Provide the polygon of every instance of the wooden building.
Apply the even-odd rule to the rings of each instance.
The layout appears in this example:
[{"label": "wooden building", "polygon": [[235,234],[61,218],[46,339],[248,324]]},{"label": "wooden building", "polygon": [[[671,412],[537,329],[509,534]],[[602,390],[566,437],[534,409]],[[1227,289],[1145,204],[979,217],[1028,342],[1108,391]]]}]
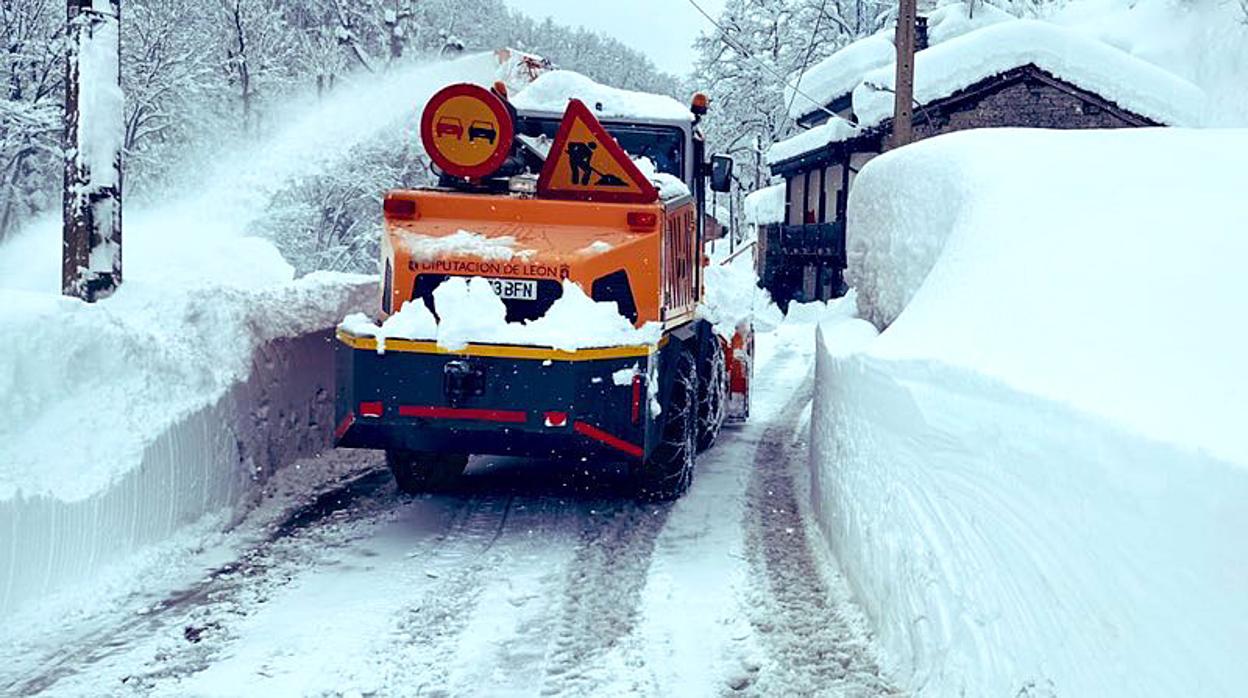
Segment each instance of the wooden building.
[{"label": "wooden building", "polygon": [[[963,4],[940,7],[934,16],[920,19],[915,69],[914,139],[918,140],[948,132],[984,127],[1022,127],[1056,129],[1094,129],[1195,124],[1205,97],[1198,88],[1176,76],[1110,46],[1044,22],[1017,19],[985,5],[975,6],[976,19]],[[760,229],[760,280],[778,302],[821,300],[839,296],[845,291],[847,199],[855,177],[865,164],[888,148],[892,133],[894,58],[891,29],[853,43],[808,71],[799,89],[823,103],[794,108],[790,113],[806,130],[771,147],[767,159],[773,174],[782,176],[786,184],[785,221]]]}]

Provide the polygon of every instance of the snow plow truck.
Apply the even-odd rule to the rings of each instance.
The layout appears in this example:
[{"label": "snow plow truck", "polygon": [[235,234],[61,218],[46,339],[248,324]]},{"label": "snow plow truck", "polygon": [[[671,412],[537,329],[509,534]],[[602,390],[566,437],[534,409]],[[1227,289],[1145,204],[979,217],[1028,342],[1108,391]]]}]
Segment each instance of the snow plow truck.
[{"label": "snow plow truck", "polygon": [[720,337],[698,311],[704,295],[704,211],[707,189],[727,191],[733,162],[719,155],[708,160],[699,127],[708,99],[696,94],[690,106],[652,95],[637,108],[637,94],[596,85],[580,99],[559,89],[560,73],[550,73],[509,101],[506,86],[450,85],[431,98],[421,118],[421,139],[440,179],[435,187],[389,191],[385,196],[379,319],[385,322],[407,304],[421,304],[441,325],[462,308],[438,306],[439,288],[458,276],[485,280],[505,306],[507,324],[521,328],[544,317],[573,283],[596,303],[612,303],[632,327],[652,329],[645,341],[590,343],[572,349],[487,337],[451,344],[432,336],[402,336],[344,324],[338,328],[335,356],[337,376],[335,445],[383,450],[400,490],[411,494],[448,488],[463,473],[470,455],[506,455],[585,464],[626,462],[639,499],[668,501],[685,493],[692,479],[695,454],[712,446],[725,419],[744,419],[748,413],[749,341],[745,324],[735,338]]}]

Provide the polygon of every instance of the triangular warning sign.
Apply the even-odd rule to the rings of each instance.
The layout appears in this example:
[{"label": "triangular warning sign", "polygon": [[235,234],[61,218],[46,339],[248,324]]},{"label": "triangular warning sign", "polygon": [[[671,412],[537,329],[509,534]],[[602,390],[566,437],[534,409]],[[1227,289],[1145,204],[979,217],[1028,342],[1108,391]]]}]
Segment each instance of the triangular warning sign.
[{"label": "triangular warning sign", "polygon": [[650,203],[657,200],[658,194],[656,189],[580,99],[571,99],[537,183],[537,193],[539,197],[623,203]]}]

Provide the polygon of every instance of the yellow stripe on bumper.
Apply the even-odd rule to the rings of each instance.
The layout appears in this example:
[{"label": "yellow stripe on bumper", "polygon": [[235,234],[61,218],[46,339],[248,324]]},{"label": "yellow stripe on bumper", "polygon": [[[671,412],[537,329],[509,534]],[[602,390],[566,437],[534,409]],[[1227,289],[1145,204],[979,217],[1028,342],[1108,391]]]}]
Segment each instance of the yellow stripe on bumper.
[{"label": "yellow stripe on bumper", "polygon": [[[571,352],[550,348],[510,345],[470,344],[462,349],[453,351],[444,348],[431,341],[389,339],[385,340],[385,351],[430,354],[561,361],[589,361],[650,356],[665,344],[668,338],[664,336],[656,345],[640,345],[584,349]],[[354,349],[376,351],[378,342],[376,338],[359,336],[340,329],[336,331],[338,340]]]}]

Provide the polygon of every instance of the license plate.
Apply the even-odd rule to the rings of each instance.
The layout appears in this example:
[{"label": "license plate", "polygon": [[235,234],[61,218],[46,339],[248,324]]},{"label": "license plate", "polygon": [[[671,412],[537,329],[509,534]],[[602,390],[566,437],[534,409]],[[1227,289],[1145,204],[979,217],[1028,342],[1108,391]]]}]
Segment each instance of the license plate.
[{"label": "license plate", "polygon": [[537,281],[533,280],[513,279],[491,279],[487,280],[501,299],[508,300],[537,300]]}]

